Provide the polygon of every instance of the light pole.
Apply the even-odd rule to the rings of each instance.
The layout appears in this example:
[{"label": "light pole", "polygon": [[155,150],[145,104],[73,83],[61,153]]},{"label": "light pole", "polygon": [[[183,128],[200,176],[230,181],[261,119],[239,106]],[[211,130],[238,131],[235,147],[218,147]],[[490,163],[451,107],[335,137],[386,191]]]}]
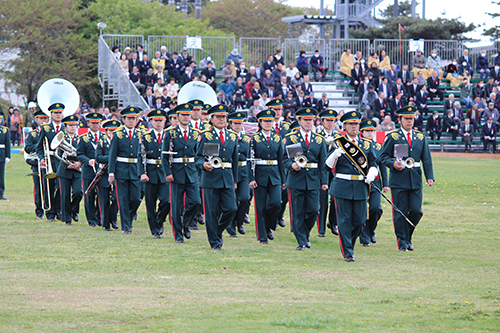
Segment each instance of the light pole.
[{"label": "light pole", "polygon": [[[99,39],[103,38],[102,37],[102,30],[106,28],[107,24],[103,22],[99,22],[98,24],[97,22],[97,27],[99,30]],[[104,76],[103,74],[101,83],[102,87],[102,106],[104,110],[105,104],[104,97],[105,91],[105,87]],[[102,57],[102,56],[101,53],[102,49],[100,41],[98,43],[98,58],[101,57],[103,58],[101,60],[102,61],[104,61],[105,57]]]}]

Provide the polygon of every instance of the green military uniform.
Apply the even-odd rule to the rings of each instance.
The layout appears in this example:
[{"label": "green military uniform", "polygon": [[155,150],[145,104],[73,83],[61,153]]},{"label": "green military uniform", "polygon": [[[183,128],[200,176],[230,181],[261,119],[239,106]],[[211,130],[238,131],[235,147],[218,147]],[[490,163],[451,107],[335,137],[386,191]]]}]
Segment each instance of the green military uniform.
[{"label": "green military uniform", "polygon": [[[40,131],[39,139],[36,150],[39,161],[45,159],[44,152],[44,141],[48,146],[50,157],[50,161],[46,161],[46,166],[50,163],[54,172],[57,172],[60,161],[54,156],[54,150],[50,147],[52,140],[60,131],[64,131],[64,123],[56,124],[52,121],[51,123],[42,125]],[[60,219],[61,213],[61,204],[59,183],[55,178],[47,180],[48,188],[47,194],[48,198],[48,203],[50,206],[50,210],[46,211],[46,216],[49,221],[53,221],[56,217]],[[62,112],[65,106],[61,103],[54,103],[49,108],[49,112]]]},{"label": "green military uniform", "polygon": [[[412,130],[408,133],[401,128],[387,133],[381,156],[381,160],[384,165],[390,169],[389,185],[391,192],[393,202],[410,220],[415,226],[418,224],[423,214],[421,207],[422,205],[422,191],[423,187],[421,166],[423,166],[426,179],[434,179],[433,169],[431,156],[426,137],[424,134],[416,130]],[[398,248],[402,251],[413,250],[412,237],[415,228],[408,223],[401,214],[393,211],[393,219]],[[408,145],[408,157],[414,158],[415,164],[413,168],[405,168],[398,170],[394,168],[395,159],[394,154],[395,145]],[[412,107],[405,107],[397,111],[398,116],[409,117],[413,117],[416,108]],[[409,133],[411,140],[411,145],[408,138]]]},{"label": "green military uniform", "polygon": [[[111,231],[110,224],[114,229],[118,229],[117,220],[118,207],[116,193],[116,188],[109,183],[108,176],[109,176],[108,171],[106,171],[97,185],[98,190],[99,206],[100,219],[104,230]],[[95,151],[95,159],[98,164],[100,169],[109,163],[109,153],[111,142],[107,136],[108,135],[103,134]],[[102,123],[102,127],[106,130],[116,130],[121,124],[115,120],[107,120]]]},{"label": "green military uniform", "polygon": [[[195,160],[196,150],[198,142],[199,131],[188,125],[185,130],[179,125],[167,129],[163,145],[163,152],[175,152],[178,154],[163,154],[163,166],[166,177],[173,175],[173,181],[169,185],[170,187],[172,211],[171,216],[174,238],[177,243],[184,243],[184,236],[189,239],[191,235],[189,227],[196,224],[195,217],[201,210],[201,205],[198,170],[196,169]],[[177,114],[190,114],[192,108],[190,104],[181,104],[174,109]]]},{"label": "green military uniform", "polygon": [[[367,202],[369,191],[369,185],[365,182],[367,174],[363,175],[350,163],[346,152],[340,152],[343,148],[338,148],[338,156],[335,164],[335,176],[330,193],[334,198],[336,207],[339,236],[342,254],[346,261],[354,261],[353,253],[356,240],[360,235],[367,216]],[[347,140],[354,143],[364,155],[365,160],[371,173],[376,172],[376,157],[372,146],[372,142],[359,138],[351,138],[346,134]],[[361,115],[358,111],[345,113],[340,120],[344,123],[351,122],[359,123]],[[327,160],[327,165],[331,157],[337,153],[336,149]]]},{"label": "green military uniform", "polygon": [[[293,144],[300,144],[303,150],[303,154],[307,159],[307,164],[298,171],[293,170],[292,166],[295,161],[287,155],[286,149],[283,158],[285,167],[289,170],[286,182],[286,186],[291,190],[291,197],[293,217],[292,218],[293,224],[292,229],[298,243],[297,250],[304,250],[305,247],[310,247],[309,236],[312,228],[318,217],[319,205],[319,192],[322,185],[327,185],[328,179],[328,175],[324,163],[326,157],[327,149],[326,144],[323,137],[311,131],[309,133],[305,132],[301,128],[295,133],[284,139],[285,148]],[[296,116],[306,119],[314,119],[317,112],[314,108],[302,108],[297,111]]]},{"label": "green military uniform", "polygon": [[[243,226],[246,214],[249,208],[250,204],[249,172],[249,170],[247,159],[249,156],[250,137],[242,132],[238,133],[234,132],[237,136],[238,146],[238,174],[236,194],[236,202],[238,209],[235,218],[226,229],[229,234],[234,237],[236,236],[236,227],[241,234],[245,234],[246,232]],[[246,116],[246,112],[234,112],[228,116],[229,121],[236,123],[242,123]]]},{"label": "green military uniform", "polygon": [[[381,194],[372,186],[370,189],[369,197],[368,201],[369,207],[368,217],[362,229],[362,232],[359,238],[362,245],[367,246],[371,243],[376,243],[375,230],[380,219],[383,213],[381,202]],[[382,144],[372,141],[372,147],[376,156],[376,163],[379,171],[379,175],[375,179],[373,183],[380,189],[388,185],[387,168],[381,162]],[[360,123],[360,133],[364,130],[376,130],[376,123],[372,120],[366,120]],[[370,141],[372,140],[364,139],[366,141]]]},{"label": "green military uniform", "polygon": [[[289,204],[290,229],[290,232],[293,232],[293,226],[292,219],[293,215],[292,211],[293,209],[291,201],[291,193],[290,189],[286,188],[285,187],[286,195],[286,200]],[[290,131],[284,136],[288,137],[292,135],[296,135],[298,130],[300,129],[300,125],[298,124],[297,119],[290,124]],[[285,183],[288,173],[288,169],[284,167],[285,177]],[[282,192],[282,197],[281,208],[283,208],[283,194]],[[280,214],[284,214],[284,210],[283,213],[280,209]],[[285,138],[284,138],[283,142],[285,142]]]},{"label": "green military uniform", "polygon": [[[1,126],[0,129],[0,200],[8,200],[4,197],[5,185],[5,164],[9,162],[11,157],[10,134],[9,128],[5,126]],[[4,114],[0,110],[0,125],[2,122],[3,117],[4,119]]]},{"label": "green military uniform", "polygon": [[[285,181],[285,175],[283,163],[283,149],[282,138],[276,133],[272,131],[267,136],[263,131],[259,131],[252,136],[251,146],[252,156],[258,160],[253,162],[255,165],[255,172],[250,171],[250,181],[256,181],[257,187],[253,189],[257,239],[262,243],[268,244],[268,238],[273,240],[274,236],[271,230],[276,230],[276,224],[280,211],[282,185]],[[256,115],[259,120],[274,120],[275,112],[271,110],[263,110]]]},{"label": "green military uniform", "polygon": [[[79,206],[83,195],[82,190],[81,175],[81,171],[73,169],[68,169],[69,164],[67,164],[61,161],[58,166],[56,175],[58,177],[61,194],[61,206],[62,216],[61,221],[66,223],[67,225],[71,225],[72,219],[78,220],[74,217],[79,213]],[[76,134],[71,137],[69,134],[65,133],[63,139],[76,149],[78,146],[78,137]],[[63,122],[66,125],[77,124],[78,118],[74,115],[64,117]],[[59,150],[59,156],[62,157],[62,152]]]},{"label": "green military uniform", "polygon": [[[199,142],[196,155],[196,166],[202,170],[200,186],[202,187],[204,213],[209,243],[214,250],[222,250],[222,232],[233,220],[237,211],[236,200],[234,185],[238,178],[238,142],[237,135],[233,132],[223,129],[218,129],[214,127],[200,133]],[[221,168],[216,168],[208,171],[202,167],[206,160],[207,156],[203,156],[205,142],[219,145],[219,156],[222,164]],[[224,105],[215,105],[209,111],[210,116],[227,115],[228,111],[228,107]]]},{"label": "green military uniform", "polygon": [[[132,230],[132,220],[140,204],[140,196],[141,186],[139,178],[139,166],[138,168],[139,159],[140,139],[142,135],[141,130],[132,128],[130,129],[124,126],[120,126],[114,133],[109,152],[109,176],[114,175],[120,213],[121,225],[123,234],[130,234]],[[137,116],[142,110],[136,107],[127,107],[121,111],[122,116]]]},{"label": "green military uniform", "polygon": [[[42,219],[44,216],[44,211],[42,194],[46,199],[46,192],[44,188],[41,188],[41,184],[44,185],[46,181],[40,182],[40,177],[43,177],[42,168],[39,168],[39,163],[38,159],[30,159],[32,164],[31,164],[32,175],[34,187],[34,194],[35,212],[38,219]],[[25,139],[25,146],[24,151],[28,154],[36,153],[36,146],[38,142],[39,137],[39,133],[40,127],[36,128],[28,133]],[[43,112],[39,110],[34,113],[34,117],[41,116],[46,116]]]},{"label": "green military uniform", "polygon": [[[326,220],[328,214],[330,226],[333,232],[337,225],[335,206],[333,202],[333,197],[329,201],[329,190],[320,190],[320,209],[317,226],[318,228],[318,234],[321,238],[326,236]],[[340,134],[333,131],[329,133],[323,128],[316,133],[320,134],[326,141],[332,140],[340,136]],[[319,116],[322,120],[327,119],[335,119],[337,116],[337,112],[334,110],[328,109],[321,112]],[[328,172],[328,184],[330,185],[333,180],[334,172]],[[335,147],[331,144],[327,146],[327,154],[333,153],[333,147]],[[330,209],[328,208],[330,203]]]},{"label": "green military uniform", "polygon": [[[146,165],[141,164],[141,174],[146,174],[149,179],[145,184],[145,195],[147,215],[149,226],[152,234],[154,238],[160,238],[163,231],[163,225],[170,210],[170,206],[169,185],[166,180],[166,176],[162,162],[162,147],[165,136],[165,131],[158,132],[153,129],[144,135],[143,142],[146,153]],[[148,117],[151,119],[166,119],[166,112],[162,110],[157,110],[149,112]],[[158,201],[158,207],[155,206]]]},{"label": "green military uniform", "polygon": [[[90,130],[86,133],[80,135],[77,153],[78,155],[78,159],[82,164],[82,175],[83,190],[85,191],[95,177],[97,169],[96,165],[93,167],[88,164],[92,159],[95,163],[95,151],[103,134],[99,131],[93,134]],[[95,189],[84,195],[84,202],[85,214],[89,225],[93,226],[97,225],[101,226],[102,224],[100,216],[97,190]],[[86,119],[90,122],[99,122],[103,120],[103,115],[94,112],[87,115]]]}]

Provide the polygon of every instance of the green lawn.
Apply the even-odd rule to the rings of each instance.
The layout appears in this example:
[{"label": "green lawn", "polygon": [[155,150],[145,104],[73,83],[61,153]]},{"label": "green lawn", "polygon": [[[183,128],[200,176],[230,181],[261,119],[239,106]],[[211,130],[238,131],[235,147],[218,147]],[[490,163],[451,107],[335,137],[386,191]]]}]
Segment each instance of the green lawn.
[{"label": "green lawn", "polygon": [[170,227],[164,239],[153,239],[149,233],[143,204],[132,234],[124,237],[119,231],[105,232],[100,228],[88,228],[82,209],[79,223],[67,226],[59,222],[37,221],[33,212],[31,179],[24,175],[30,171],[19,154],[7,166],[7,196],[11,202],[0,202],[0,331],[62,332],[66,331],[101,332],[113,331],[190,332],[314,332],[498,332],[500,328],[500,160],[435,159],[436,185],[424,189],[424,216],[414,236],[415,252],[401,253],[397,251],[389,206],[384,202],[384,213],[377,230],[378,243],[367,248],[357,245],[355,251],[356,263],[345,263],[342,258],[337,237],[329,233],[325,239],[313,232],[311,249],[295,252],[296,242],[288,227],[280,228],[270,245],[261,245],[256,241],[254,225],[246,225],[247,234],[236,239],[224,237],[224,252],[210,251],[204,226],[184,244],[175,244]]}]

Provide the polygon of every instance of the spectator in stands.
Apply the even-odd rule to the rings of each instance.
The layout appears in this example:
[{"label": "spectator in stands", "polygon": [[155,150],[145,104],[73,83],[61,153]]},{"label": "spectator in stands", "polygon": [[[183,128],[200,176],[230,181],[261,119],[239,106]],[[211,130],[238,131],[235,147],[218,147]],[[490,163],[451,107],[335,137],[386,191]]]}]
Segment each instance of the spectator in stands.
[{"label": "spectator in stands", "polygon": [[415,100],[416,98],[416,96],[421,89],[422,86],[418,84],[418,79],[419,78],[415,77],[412,82],[412,84],[408,86],[408,95],[409,99],[411,99]]},{"label": "spectator in stands", "polygon": [[165,60],[161,58],[161,54],[158,50],[156,53],[155,51],[155,58],[154,58],[151,63],[155,74],[157,71],[158,66],[160,66],[163,70],[165,67]]},{"label": "spectator in stands", "polygon": [[171,99],[177,97],[179,89],[179,85],[176,82],[175,78],[171,78],[170,81],[170,83],[166,86],[167,94]]},{"label": "spectator in stands", "polygon": [[277,49],[276,52],[273,57],[273,62],[277,65],[279,63],[281,63],[283,67],[285,65],[284,60],[281,49]]},{"label": "spectator in stands", "polygon": [[246,89],[241,78],[237,78],[236,82],[234,85],[234,92],[233,101],[236,109],[242,109],[246,103],[245,96]]},{"label": "spectator in stands", "polygon": [[480,122],[480,118],[481,120],[484,110],[485,112],[486,104],[478,97],[477,96],[472,104],[472,108],[467,111],[467,117],[471,119],[471,121],[477,129]]},{"label": "spectator in stands", "polygon": [[142,95],[144,92],[145,86],[146,85],[141,82],[143,82],[143,78],[141,76],[139,72],[138,66],[134,66],[132,71],[133,72],[129,74],[129,78],[139,91]]},{"label": "spectator in stands", "polygon": [[391,70],[391,65],[390,60],[388,55],[387,55],[385,50],[381,50],[380,52],[379,61],[379,69],[382,74],[385,78],[387,76],[387,72]]},{"label": "spectator in stands", "polygon": [[10,135],[11,146],[17,146],[20,142],[20,135],[22,132],[22,128],[23,118],[19,111],[19,107],[13,107],[13,112],[9,117],[8,121],[9,125]]},{"label": "spectator in stands", "polygon": [[424,71],[419,71],[417,74],[417,81],[420,86],[421,86],[425,85],[427,81],[426,80],[426,79],[424,75]]},{"label": "spectator in stands", "polygon": [[[275,83],[275,84],[280,83],[282,75],[284,74],[282,69],[282,65],[283,64],[279,63],[275,66],[277,67],[272,71],[272,75],[271,76],[273,79]],[[286,80],[286,76],[285,74],[285,78]]]},{"label": "spectator in stands", "polygon": [[362,72],[360,68],[360,65],[357,61],[355,64],[354,62],[354,67],[351,71],[350,77],[351,77],[350,85],[353,86],[354,86],[355,92],[358,92],[358,88],[360,84],[362,81],[363,76]]},{"label": "spectator in stands", "polygon": [[230,103],[233,104],[234,85],[233,84],[230,78],[225,78],[221,84],[219,88],[219,91],[223,91],[225,95],[225,99]]},{"label": "spectator in stands", "polygon": [[228,105],[228,103],[226,99],[225,98],[224,92],[223,91],[219,91],[217,94],[217,103],[220,104]]},{"label": "spectator in stands", "polygon": [[276,90],[274,84],[272,83],[270,83],[265,91],[270,99],[271,100],[277,98],[282,98],[277,96],[280,96],[283,94],[280,91]]},{"label": "spectator in stands", "polygon": [[302,89],[306,95],[310,94],[313,90],[313,87],[309,81],[309,75],[304,75],[302,84],[301,85]]},{"label": "spectator in stands", "polygon": [[265,109],[266,107],[266,105],[270,100],[266,92],[264,92],[261,94],[261,98],[258,99],[259,103],[259,105]]},{"label": "spectator in stands", "polygon": [[393,99],[389,101],[389,105],[391,113],[391,117],[393,120],[398,118],[397,117],[396,110],[397,110],[405,106],[405,102],[402,91],[398,93],[395,93],[395,95]]},{"label": "spectator in stands", "polygon": [[387,116],[383,117],[383,121],[380,122],[377,128],[378,131],[385,131],[385,132],[394,130],[396,127],[395,128],[395,123],[392,121],[390,116],[389,115],[385,115]]},{"label": "spectator in stands", "polygon": [[[469,50],[465,49],[462,56],[461,55],[458,61],[459,65],[458,71],[460,75],[467,76],[471,75],[472,77],[473,71],[472,66],[473,62],[472,58],[469,56],[468,51]],[[465,75],[464,72],[468,72]]]},{"label": "spectator in stands", "polygon": [[[310,60],[311,66],[313,70],[314,79],[317,83],[320,80],[323,81],[326,75],[328,68],[325,67],[323,58],[320,54],[319,50],[315,50],[313,55]],[[320,75],[319,79],[318,79],[317,75],[318,71]]]},{"label": "spectator in stands", "polygon": [[198,65],[199,65],[198,67],[201,71],[206,68],[209,62],[212,62],[212,66],[215,67],[214,62],[213,64],[212,60],[210,56],[207,56],[200,61]]},{"label": "spectator in stands", "polygon": [[486,152],[490,143],[492,144],[493,152],[494,153],[496,153],[496,144],[497,146],[496,137],[497,131],[496,127],[493,123],[493,119],[490,117],[486,119],[486,123],[482,128],[482,133],[484,148],[484,152]]},{"label": "spectator in stands", "polygon": [[363,81],[360,84],[358,88],[358,91],[359,103],[362,103],[362,101],[364,97],[364,95],[368,93],[368,87],[370,83],[370,81],[368,77],[364,77]]},{"label": "spectator in stands", "polygon": [[442,90],[439,87],[440,81],[438,75],[438,73],[435,69],[432,74],[432,76],[427,79],[427,85],[429,93],[429,97],[431,101],[435,98],[433,97],[439,96],[440,101],[443,101],[444,99]]},{"label": "spectator in stands", "polygon": [[260,111],[265,110],[259,105],[258,101],[254,101],[253,105],[249,108],[249,112],[248,110],[250,116],[248,117],[247,121],[251,123],[256,123],[258,122],[257,115]]},{"label": "spectator in stands", "polygon": [[139,70],[141,74],[141,75],[145,75],[148,71],[150,69],[152,69],[152,65],[150,61],[148,59],[148,55],[146,54],[144,54],[142,59],[143,60],[139,62],[140,67]]},{"label": "spectator in stands", "polygon": [[438,72],[438,76],[442,76],[442,70],[443,64],[441,59],[439,55],[438,54],[436,49],[432,49],[434,50],[431,50],[431,53],[427,60],[427,64],[429,68],[428,72],[426,77],[430,76],[434,72],[431,70],[435,70]]},{"label": "spectator in stands", "polygon": [[122,68],[125,72],[125,73],[129,74],[129,60],[127,58],[126,54],[122,54],[120,58],[119,63]]},{"label": "spectator in stands", "polygon": [[205,76],[207,80],[207,84],[209,84],[214,90],[214,92],[217,88],[216,79],[216,72],[214,68],[213,69],[213,64],[210,60],[210,62],[208,62],[207,67],[202,70],[202,74],[205,75]]},{"label": "spectator in stands", "polygon": [[489,103],[493,103],[494,107],[497,108],[498,106],[496,100],[496,94],[495,92],[497,88],[495,87],[494,86],[493,91],[490,95],[490,97],[486,99],[486,102],[489,106]]},{"label": "spectator in stands", "polygon": [[137,56],[138,56],[137,58],[142,61],[143,60],[143,56],[148,54],[143,50],[143,46],[142,45],[138,45],[137,48]]},{"label": "spectator in stands", "polygon": [[444,117],[443,124],[443,128],[446,133],[451,133],[452,135],[452,140],[456,140],[457,138],[460,126],[460,121],[458,117],[454,117],[453,112],[453,110],[448,110],[448,114]]},{"label": "spectator in stands", "polygon": [[129,60],[132,58],[132,54],[134,53],[131,52],[131,48],[127,46],[124,50],[124,54],[126,55],[128,61]]},{"label": "spectator in stands", "polygon": [[363,58],[362,56],[362,52],[358,50],[357,52],[356,50],[356,54],[353,57],[353,62],[356,63],[356,62],[360,63],[361,58]]},{"label": "spectator in stands", "polygon": [[382,80],[381,84],[379,84],[378,89],[378,93],[383,92],[386,99],[392,99],[392,89],[390,84],[389,83],[388,79],[384,77]]},{"label": "spectator in stands", "polygon": [[371,117],[375,104],[376,99],[377,101],[377,94],[375,93],[375,89],[373,85],[369,83],[368,87],[368,91],[363,95],[362,102],[361,104],[364,109],[368,119],[371,119]]},{"label": "spectator in stands", "polygon": [[425,85],[423,85],[420,90],[417,94],[414,100],[421,114],[422,114],[427,117],[428,111],[428,96],[429,96]]},{"label": "spectator in stands", "polygon": [[[375,62],[373,62],[368,66],[370,66],[368,70],[367,75],[368,76],[369,76],[371,72],[372,76],[378,80],[378,79],[380,76],[380,72],[378,66],[379,65]],[[378,84],[377,85],[378,87]]]},{"label": "spectator in stands", "polygon": [[387,70],[385,77],[388,79],[389,83],[391,86],[392,88],[396,83],[396,81],[398,77],[397,67],[396,64],[392,64],[390,70]]},{"label": "spectator in stands", "polygon": [[479,97],[480,99],[484,99],[486,98],[485,85],[483,80],[480,80],[473,89],[472,96],[473,94],[473,97],[474,101],[476,97]]},{"label": "spectator in stands", "polygon": [[439,118],[439,113],[436,109],[433,113],[432,117],[428,118],[427,123],[427,132],[432,140],[434,140],[434,136],[436,135],[437,136],[437,140],[440,140],[442,130],[442,126],[440,116]]},{"label": "spectator in stands", "polygon": [[444,115],[446,115],[448,110],[453,108],[453,106],[455,102],[454,97],[455,97],[454,94],[450,94],[448,98],[445,102],[444,105]]},{"label": "spectator in stands", "polygon": [[493,122],[493,125],[497,128],[500,116],[499,112],[497,108],[495,108],[495,104],[493,102],[489,102],[488,107],[485,111],[484,110],[483,117],[486,121],[489,118],[491,118]]},{"label": "spectator in stands", "polygon": [[113,46],[111,50],[113,54],[117,60],[120,60],[121,56],[121,54],[119,50],[119,47],[115,45],[116,46]]},{"label": "spectator in stands", "polygon": [[144,98],[147,104],[150,108],[154,107],[155,99],[154,94],[153,96],[153,91],[151,88],[147,88],[146,90],[146,94],[145,94]]},{"label": "spectator in stands", "polygon": [[[486,96],[484,97],[487,98],[491,94],[495,85],[493,77],[490,76],[488,79],[488,81],[485,85],[484,88]],[[490,73],[491,75],[491,72]]]},{"label": "spectator in stands", "polygon": [[380,91],[378,97],[375,101],[374,103],[373,114],[367,112],[367,118],[370,119],[373,117],[377,118],[381,120],[384,118],[388,110],[388,103],[386,99],[386,96],[384,92]]},{"label": "spectator in stands", "polygon": [[401,93],[404,95],[406,95],[406,90],[405,86],[402,82],[402,79],[398,77],[395,82],[393,86],[392,93],[393,96],[395,96],[399,93]]},{"label": "spectator in stands", "polygon": [[182,74],[183,76],[185,64],[179,56],[177,52],[173,52],[172,57],[172,59],[169,65],[170,65],[169,70],[169,75],[175,78],[175,82],[179,82],[180,80]]},{"label": "spectator in stands", "polygon": [[297,102],[298,108],[305,107],[306,100],[304,92],[301,90],[298,94],[297,98]]},{"label": "spectator in stands", "polygon": [[298,107],[297,100],[293,95],[292,91],[289,91],[286,98],[283,103],[284,112],[285,111],[286,111],[290,112],[290,116],[291,118],[295,118],[295,112],[297,111]]},{"label": "spectator in stands", "polygon": [[364,57],[361,57],[360,61],[359,59],[360,67],[361,71],[362,69],[363,75],[367,75],[367,72],[369,68],[368,67],[367,62],[366,64],[366,59]]},{"label": "spectator in stands", "polygon": [[192,56],[188,56],[187,66],[191,67],[191,72],[197,77],[199,74],[197,70],[196,63],[193,59]]},{"label": "spectator in stands", "polygon": [[230,61],[226,61],[226,65],[222,70],[222,78],[224,79],[228,78],[231,80],[236,77],[234,69],[231,62]]},{"label": "spectator in stands", "polygon": [[[172,101],[172,100],[168,95],[168,91],[169,90],[165,89],[163,91],[163,96],[161,98],[162,109],[163,109],[167,108]],[[175,84],[175,79],[174,82]]]},{"label": "spectator in stands", "polygon": [[163,79],[158,79],[156,83],[155,83],[153,88],[154,96],[162,98],[160,97],[163,95],[163,91],[165,88],[165,86],[162,80]]},{"label": "spectator in stands", "polygon": [[156,97],[155,102],[154,109],[158,110],[162,110],[163,109],[162,98],[163,97]]},{"label": "spectator in stands", "polygon": [[460,120],[460,122],[463,118],[463,112],[462,107],[460,102],[456,101],[454,104],[454,107],[452,109],[454,117],[459,118]]},{"label": "spectator in stands", "polygon": [[290,83],[292,87],[296,87],[297,85],[302,86],[302,85],[304,81],[301,76],[300,72],[297,72],[294,77],[290,80]]},{"label": "spectator in stands", "polygon": [[314,92],[311,91],[308,96],[305,97],[304,104],[305,107],[311,107],[316,109],[319,101],[314,96]]},{"label": "spectator in stands", "polygon": [[189,61],[188,57],[190,57],[190,53],[189,55],[187,47],[183,47],[182,50],[182,51],[179,55],[179,56],[184,63],[188,63]]},{"label": "spectator in stands", "polygon": [[329,101],[326,93],[323,93],[322,96],[322,98],[318,101],[317,108],[319,112],[326,110],[329,106]]},{"label": "spectator in stands", "polygon": [[423,130],[423,118],[420,113],[419,110],[416,110],[415,113],[413,129],[417,130],[422,132]]},{"label": "spectator in stands", "polygon": [[[260,62],[256,62],[255,66],[255,77],[256,77],[258,82],[262,82],[261,81],[264,77],[265,76],[265,72]],[[251,69],[251,74],[253,75]]]},{"label": "spectator in stands", "polygon": [[164,72],[163,67],[162,69],[161,65],[158,65],[156,69],[158,71],[153,75],[154,77],[155,83],[158,79],[162,79],[163,80],[161,81],[165,83],[169,81],[168,78],[168,77]]},{"label": "spectator in stands", "polygon": [[252,99],[252,89],[253,89],[256,82],[256,80],[255,78],[251,78],[245,85],[245,98],[250,99]]},{"label": "spectator in stands", "polygon": [[263,68],[266,72],[266,70],[270,70],[272,72],[276,67],[276,65],[273,60],[273,56],[272,55],[268,55],[267,57],[267,61],[263,63]]},{"label": "spectator in stands", "polygon": [[[163,45],[163,46],[160,47],[160,56],[165,62],[166,65],[171,60],[171,56],[167,49],[167,47]],[[165,67],[164,68],[165,70]]]},{"label": "spectator in stands", "polygon": [[480,73],[480,80],[484,80],[489,77],[490,70],[489,69],[489,64],[488,60],[486,56],[486,52],[483,48],[483,51],[482,49],[480,55],[476,60],[476,71]]},{"label": "spectator in stands", "polygon": [[408,70],[408,65],[403,65],[402,68],[402,70],[398,72],[398,77],[401,78],[403,85],[408,86],[411,84],[410,76],[410,72]]},{"label": "spectator in stands", "polygon": [[458,66],[457,68],[458,63],[456,59],[454,58],[451,63],[447,66],[445,71],[446,73],[446,79],[450,81],[450,86],[456,87],[457,86],[463,81],[463,76],[459,75],[458,72]]},{"label": "spectator in stands", "polygon": [[236,48],[235,47],[225,59],[226,63],[228,61],[232,61],[235,66],[238,67],[239,67],[240,62],[244,61],[244,57],[241,56]]},{"label": "spectator in stands", "polygon": [[370,56],[368,60],[368,66],[372,67],[373,63],[376,63],[378,69],[379,65],[379,61],[380,63],[379,57],[377,52],[371,52]]},{"label": "spectator in stands", "polygon": [[308,75],[308,60],[306,56],[306,52],[302,50],[301,50],[299,54],[299,56],[297,60],[297,67],[300,72],[301,72],[302,76]]},{"label": "spectator in stands", "polygon": [[265,76],[263,78],[261,82],[261,85],[264,90],[268,90],[269,89],[269,85],[273,84],[274,87],[274,80],[271,76],[271,72],[268,68],[265,72]]},{"label": "spectator in stands", "polygon": [[470,119],[468,118],[467,117],[461,127],[461,133],[463,142],[464,140],[465,146],[465,151],[466,153],[473,150],[471,143],[472,145],[473,134],[475,130],[475,127],[470,123]]},{"label": "spectator in stands", "polygon": [[288,68],[287,68],[285,72],[286,72],[287,80],[290,80],[295,77],[296,74],[299,73],[299,77],[300,77],[300,73],[298,69],[295,67],[293,63],[290,63]]},{"label": "spectator in stands", "polygon": [[493,70],[490,71],[490,77],[492,77],[496,86],[497,85],[500,83],[500,63],[496,62]]},{"label": "spectator in stands", "polygon": [[415,77],[419,70],[420,71],[424,71],[427,65],[427,60],[424,55],[423,55],[421,50],[417,50],[416,53],[416,54],[413,59],[413,63],[414,67],[412,71],[414,76]]},{"label": "spectator in stands", "polygon": [[137,57],[137,53],[132,53],[132,56],[130,60],[129,61],[129,73],[132,73],[133,71],[133,67],[136,66],[137,66],[138,70],[140,67],[139,61]]},{"label": "spectator in stands", "polygon": [[256,81],[256,78],[253,77],[251,80],[255,80],[253,83],[253,87],[250,92],[251,94],[251,99],[253,100],[257,99],[258,101],[262,96],[262,91],[260,90],[260,86],[259,82]]},{"label": "spectator in stands", "polygon": [[153,75],[153,70],[154,69],[150,68],[145,75],[142,76],[143,81],[147,88],[148,87],[153,87],[155,83],[156,83],[154,73]]},{"label": "spectator in stands", "polygon": [[251,77],[249,74],[249,70],[246,67],[246,65],[244,61],[242,61],[239,66],[240,67],[236,69],[236,77],[241,77],[243,81],[243,83],[247,83],[250,81]]},{"label": "spectator in stands", "polygon": [[346,49],[342,55],[341,54],[340,65],[340,72],[346,77],[351,77],[351,72],[354,67],[354,59],[350,49]]},{"label": "spectator in stands", "polygon": [[185,69],[184,73],[182,77],[182,85],[184,85],[189,82],[193,81],[193,80],[196,75],[194,75],[190,66],[187,66]]},{"label": "spectator in stands", "polygon": [[467,109],[471,107],[473,99],[473,88],[472,84],[469,83],[468,78],[464,78],[462,83],[459,86],[461,90],[460,92],[460,96],[461,102],[465,104],[465,106]]}]

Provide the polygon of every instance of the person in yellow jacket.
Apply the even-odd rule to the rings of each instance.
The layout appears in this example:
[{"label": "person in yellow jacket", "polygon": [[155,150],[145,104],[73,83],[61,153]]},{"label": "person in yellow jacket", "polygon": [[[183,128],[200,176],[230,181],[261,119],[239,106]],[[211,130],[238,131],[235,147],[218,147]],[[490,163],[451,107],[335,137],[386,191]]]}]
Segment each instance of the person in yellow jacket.
[{"label": "person in yellow jacket", "polygon": [[354,63],[353,56],[350,49],[346,49],[344,53],[342,54],[340,62],[340,71],[349,78],[351,75],[351,71],[354,67]]}]

